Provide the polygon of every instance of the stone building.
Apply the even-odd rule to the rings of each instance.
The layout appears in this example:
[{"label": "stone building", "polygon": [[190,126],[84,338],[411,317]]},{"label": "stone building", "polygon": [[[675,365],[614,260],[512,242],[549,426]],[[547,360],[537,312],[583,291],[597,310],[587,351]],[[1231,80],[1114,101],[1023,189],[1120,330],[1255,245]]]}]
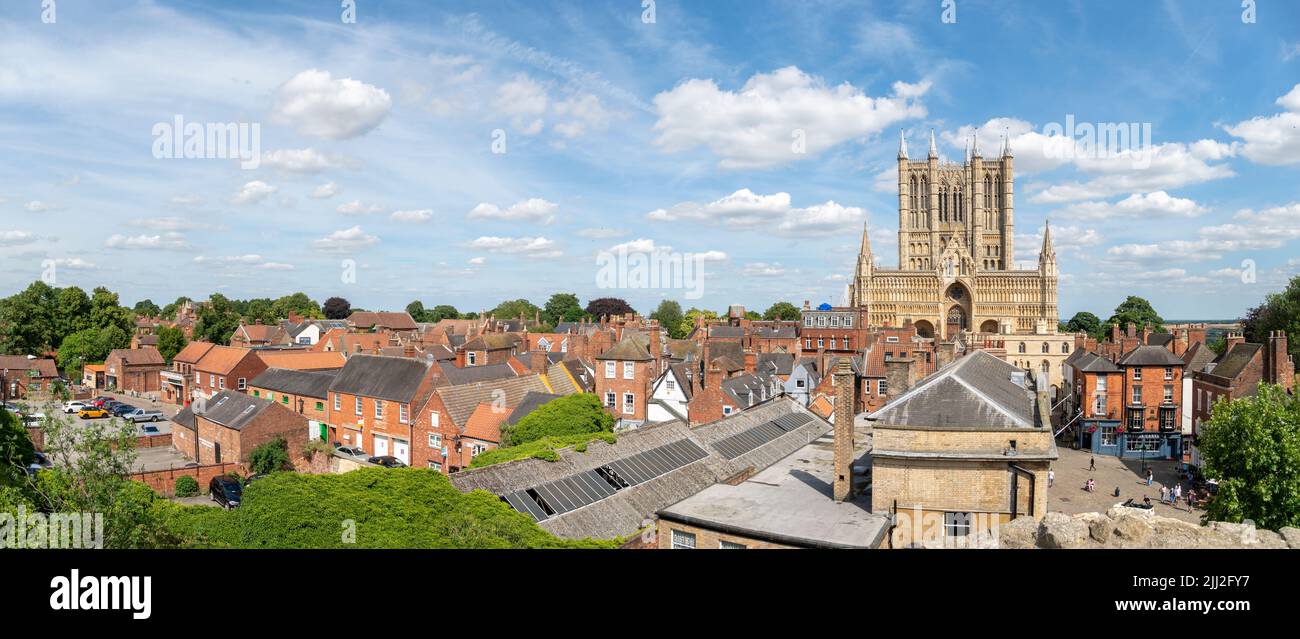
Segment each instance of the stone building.
[{"label": "stone building", "polygon": [[1000,158],[984,161],[977,144],[963,164],[940,162],[932,133],[927,160],[909,161],[905,139],[901,141],[898,157],[899,195],[898,268],[876,268],[865,224],[856,269],[849,288],[850,305],[868,310],[868,322],[874,326],[900,326],[910,319],[922,336],[954,340],[963,330],[990,333],[1032,332],[1039,320],[1055,327],[1058,322],[1057,291],[1058,269],[1049,229],[1045,228],[1037,270],[1014,269],[1014,244],[1013,157],[1008,144],[1004,143]]},{"label": "stone building", "polygon": [[1027,373],[984,351],[974,351],[918,383],[913,389],[868,416],[873,428],[872,471],[872,513],[892,513],[896,522],[889,541],[893,548],[917,545],[965,546],[973,538],[986,537],[994,527],[1021,517],[1041,518],[1047,511],[1047,472],[1058,455],[1050,424],[1050,406],[1044,381],[1034,381]]}]

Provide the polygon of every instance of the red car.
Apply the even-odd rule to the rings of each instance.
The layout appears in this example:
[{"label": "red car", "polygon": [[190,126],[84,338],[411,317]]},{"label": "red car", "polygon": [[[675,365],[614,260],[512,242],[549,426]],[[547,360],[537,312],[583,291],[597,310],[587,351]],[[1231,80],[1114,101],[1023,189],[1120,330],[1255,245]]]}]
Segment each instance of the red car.
[{"label": "red car", "polygon": [[97,397],[89,401],[88,405],[98,408],[102,408],[104,404],[110,401],[113,401],[113,398],[109,397],[101,396],[102,397]]}]

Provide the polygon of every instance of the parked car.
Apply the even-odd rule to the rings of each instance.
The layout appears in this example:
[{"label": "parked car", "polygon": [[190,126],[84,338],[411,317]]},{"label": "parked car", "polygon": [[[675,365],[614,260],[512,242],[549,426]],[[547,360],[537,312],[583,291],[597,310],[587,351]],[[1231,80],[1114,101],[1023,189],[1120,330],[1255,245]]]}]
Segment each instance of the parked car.
[{"label": "parked car", "polygon": [[0,408],[15,414],[20,411],[20,407],[15,404],[6,402],[4,403],[0,403]]},{"label": "parked car", "polygon": [[345,446],[339,446],[335,450],[342,454],[357,457],[366,457],[366,452],[361,447]]},{"label": "parked car", "polygon": [[63,409],[64,413],[70,414],[79,412],[81,410],[89,406],[88,402],[79,401],[70,401],[64,404]]},{"label": "parked car", "polygon": [[37,412],[37,413],[26,414],[22,416],[23,425],[29,427],[40,426],[46,416],[44,413]]},{"label": "parked car", "polygon": [[48,469],[53,467],[52,463],[42,452],[36,452],[33,462],[29,465],[27,470],[28,474],[33,476],[37,474],[37,472],[43,469]]},{"label": "parked car", "polygon": [[88,402],[89,405],[97,408],[101,408],[104,404],[109,402],[114,401],[111,397],[103,396],[99,396],[94,398]]},{"label": "parked car", "polygon": [[161,410],[154,410],[137,408],[120,416],[134,423],[147,422],[156,422],[165,418]]},{"label": "parked car", "polygon": [[242,487],[238,481],[228,476],[219,476],[212,479],[209,485],[210,496],[213,501],[226,508],[231,509],[238,507],[242,494]]},{"label": "parked car", "polygon": [[86,408],[78,412],[78,416],[82,419],[91,419],[106,418],[110,416],[108,411],[101,408]]},{"label": "parked car", "polygon": [[388,468],[400,468],[408,466],[396,457],[390,456],[375,456],[368,459],[370,463],[379,465]]},{"label": "parked car", "polygon": [[109,409],[110,414],[116,417],[123,417],[126,415],[139,409],[137,407],[124,403],[120,403]]}]

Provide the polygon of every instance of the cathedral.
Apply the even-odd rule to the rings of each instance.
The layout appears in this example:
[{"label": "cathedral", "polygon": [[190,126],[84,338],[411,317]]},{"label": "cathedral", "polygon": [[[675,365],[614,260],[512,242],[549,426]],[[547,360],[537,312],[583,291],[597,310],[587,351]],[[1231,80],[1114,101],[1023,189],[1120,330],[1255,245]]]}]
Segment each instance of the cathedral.
[{"label": "cathedral", "polygon": [[901,136],[898,157],[899,224],[897,269],[876,269],[865,224],[857,265],[848,290],[850,305],[866,309],[871,326],[900,326],[910,320],[922,336],[952,341],[963,332],[1006,333],[1054,330],[1058,322],[1057,295],[1058,270],[1049,226],[1045,230],[1036,270],[1014,269],[1013,158],[1009,142],[1005,137],[998,159],[982,159],[977,138],[964,163],[940,162],[932,132],[928,157],[918,161],[909,160],[905,138]]}]

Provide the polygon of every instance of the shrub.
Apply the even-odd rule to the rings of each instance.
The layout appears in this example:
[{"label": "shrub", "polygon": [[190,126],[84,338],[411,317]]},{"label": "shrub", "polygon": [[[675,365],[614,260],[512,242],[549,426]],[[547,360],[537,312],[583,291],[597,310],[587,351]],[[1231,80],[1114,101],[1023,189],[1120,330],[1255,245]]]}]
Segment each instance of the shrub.
[{"label": "shrub", "polygon": [[519,422],[502,433],[503,445],[516,446],[547,437],[561,437],[588,433],[613,432],[614,419],[604,408],[594,394],[580,393],[555,399],[545,404],[523,417]]},{"label": "shrub", "polygon": [[175,496],[182,498],[196,496],[199,492],[199,486],[197,481],[193,476],[185,475],[176,479],[174,489]]},{"label": "shrub", "polygon": [[611,444],[617,441],[614,433],[598,432],[552,437],[547,437],[520,445],[493,449],[481,453],[473,458],[470,467],[477,468],[531,457],[550,462],[559,461],[560,457],[557,451],[572,446],[577,452],[585,453],[589,442],[599,440]]},{"label": "shrub", "polygon": [[288,451],[288,443],[281,435],[272,440],[255,447],[251,452],[249,458],[249,465],[253,474],[267,474],[293,468]]}]

